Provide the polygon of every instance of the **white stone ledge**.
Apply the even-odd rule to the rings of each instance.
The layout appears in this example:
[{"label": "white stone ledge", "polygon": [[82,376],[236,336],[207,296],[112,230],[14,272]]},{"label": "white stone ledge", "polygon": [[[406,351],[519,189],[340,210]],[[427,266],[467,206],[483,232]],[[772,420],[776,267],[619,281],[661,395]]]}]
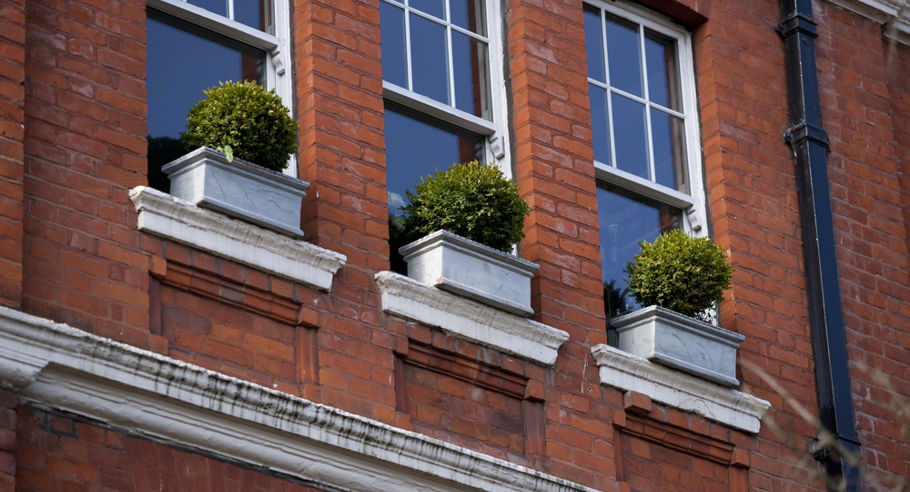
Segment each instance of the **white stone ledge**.
[{"label": "white stone ledge", "polygon": [[325,291],[330,291],[334,274],[347,262],[344,255],[238,220],[196,206],[155,189],[140,186],[130,190],[130,197],[138,214],[138,226],[139,230],[181,243],[245,265]]},{"label": "white stone ledge", "polygon": [[556,362],[558,348],[569,338],[569,333],[448,292],[395,273],[386,271],[376,273],[374,277],[381,293],[382,309],[386,312],[442,329],[445,333],[474,342],[550,367]]},{"label": "white stone ledge", "polygon": [[70,412],[155,439],[344,490],[361,491],[451,491],[471,489],[495,491],[592,491],[587,487],[461,447],[185,363],[11,309],[0,307],[0,385],[18,393],[20,398],[54,409]]},{"label": "white stone ledge", "polygon": [[591,350],[599,369],[601,384],[645,394],[654,400],[686,411],[690,411],[716,422],[751,433],[758,433],[763,416],[770,407],[770,402],[753,396],[658,364],[607,345],[596,345]]},{"label": "white stone ledge", "polygon": [[906,0],[828,0],[833,4],[856,13],[882,25],[882,33],[884,38],[894,40],[910,47],[910,8]]}]

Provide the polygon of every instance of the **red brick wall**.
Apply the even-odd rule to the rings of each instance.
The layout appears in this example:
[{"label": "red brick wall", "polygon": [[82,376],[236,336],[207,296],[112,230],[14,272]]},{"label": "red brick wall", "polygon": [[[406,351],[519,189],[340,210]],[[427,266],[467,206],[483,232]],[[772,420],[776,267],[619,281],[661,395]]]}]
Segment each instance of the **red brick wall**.
[{"label": "red brick wall", "polygon": [[245,490],[293,492],[316,492],[322,490],[253,469],[245,468],[196,453],[175,449],[155,442],[34,408],[22,406],[18,408],[18,428],[16,482],[17,490],[30,491],[115,490],[124,492],[158,490]]},{"label": "red brick wall", "polygon": [[15,478],[17,468],[16,463],[17,443],[17,418],[16,414],[17,396],[12,392],[5,390],[0,390],[0,490],[7,491],[15,490],[16,483]]},{"label": "red brick wall", "polygon": [[[908,421],[895,416],[896,411],[906,411],[906,395],[910,395],[910,375],[906,370],[910,362],[910,260],[907,247],[908,232],[906,190],[901,185],[901,168],[908,151],[907,130],[907,59],[910,51],[882,38],[880,26],[855,14],[828,4],[819,4],[815,10],[819,24],[819,80],[824,89],[822,93],[823,116],[831,148],[828,160],[838,264],[856,413],[858,438],[863,444],[863,456],[872,469],[902,477],[910,477],[910,460],[894,458],[907,455],[906,433],[902,434],[899,425]],[[894,82],[889,93],[889,71]]]},{"label": "red brick wall", "polygon": [[[713,239],[726,250],[735,269],[733,285],[720,309],[722,326],[748,336],[740,348],[739,359],[758,365],[811,412],[816,406],[812,353],[805,293],[805,277],[794,165],[790,150],[781,135],[788,125],[786,81],[783,44],[775,29],[781,19],[778,1],[755,2],[715,2],[703,12],[709,21],[694,30],[693,36],[706,181]],[[749,476],[751,487],[824,488],[822,482],[809,480],[817,474],[817,465],[803,453],[815,432],[811,424],[802,421],[781,395],[769,388],[754,372],[740,367],[738,374],[746,391],[771,402],[770,418],[787,430],[781,435],[765,423],[756,444]]]},{"label": "red brick wall", "polygon": [[135,214],[127,197],[128,188],[146,183],[145,27],[144,1],[123,1],[110,6],[106,3],[34,1],[27,2],[25,109],[25,243],[23,305],[31,312],[139,346],[148,345],[148,259],[138,249],[141,235],[137,232]]},{"label": "red brick wall", "polygon": [[16,307],[21,303],[22,290],[23,230],[24,130],[25,116],[25,50],[26,38],[25,15],[25,1],[5,1],[0,7],[0,304]]}]

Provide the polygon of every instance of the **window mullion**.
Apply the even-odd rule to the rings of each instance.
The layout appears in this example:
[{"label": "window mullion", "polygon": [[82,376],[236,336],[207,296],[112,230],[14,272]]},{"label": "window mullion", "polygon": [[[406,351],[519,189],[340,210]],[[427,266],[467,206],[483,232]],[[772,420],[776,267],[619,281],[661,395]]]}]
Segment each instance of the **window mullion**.
[{"label": "window mullion", "polygon": [[404,37],[406,54],[405,58],[406,66],[406,84],[408,90],[413,90],[412,61],[411,52],[410,20],[411,12],[408,1],[405,0],[404,17],[404,26],[405,30]]},{"label": "window mullion", "polygon": [[614,121],[612,109],[612,86],[610,74],[606,27],[606,10],[600,9],[601,25],[601,37],[603,45],[603,52],[604,74],[607,87],[606,94],[606,101],[608,134],[610,149],[610,165],[615,168],[619,168],[616,159],[616,150],[614,130]]},{"label": "window mullion", "polygon": [[646,138],[648,150],[647,155],[650,180],[657,183],[654,156],[654,146],[652,133],[651,110],[649,90],[647,66],[645,44],[644,27],[639,23],[639,44],[641,64],[641,72],[644,100],[645,98],[645,110]]},{"label": "window mullion", "polygon": [[226,7],[227,13],[227,17],[232,20],[235,20],[234,8],[234,4],[233,0],[225,0],[227,4]]}]

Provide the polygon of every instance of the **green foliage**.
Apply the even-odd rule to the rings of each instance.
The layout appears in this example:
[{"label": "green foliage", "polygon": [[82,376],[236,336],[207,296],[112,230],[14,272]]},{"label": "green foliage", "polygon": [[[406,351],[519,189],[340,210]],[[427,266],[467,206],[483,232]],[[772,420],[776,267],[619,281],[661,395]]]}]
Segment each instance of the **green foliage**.
[{"label": "green foliage", "polygon": [[626,266],[624,271],[629,275],[629,287],[637,301],[645,306],[655,304],[687,316],[707,320],[710,316],[705,312],[716,303],[723,301],[723,290],[729,288],[732,278],[732,269],[727,262],[725,252],[708,238],[692,238],[680,230],[673,230],[662,234],[652,243],[640,242],[641,251]]},{"label": "green foliage", "polygon": [[405,227],[409,234],[419,237],[443,229],[502,251],[508,252],[524,235],[522,231],[525,217],[529,211],[527,203],[519,196],[517,184],[504,177],[497,167],[483,165],[473,162],[455,164],[447,170],[422,179],[416,187],[416,193],[406,192],[410,203],[403,209],[407,216]]},{"label": "green foliage", "polygon": [[228,82],[204,91],[205,98],[196,103],[187,115],[187,131],[181,134],[189,149],[206,146],[217,149],[271,170],[280,171],[286,167],[289,155],[297,151],[298,126],[274,90],[268,91],[256,82],[246,81],[241,83]]}]

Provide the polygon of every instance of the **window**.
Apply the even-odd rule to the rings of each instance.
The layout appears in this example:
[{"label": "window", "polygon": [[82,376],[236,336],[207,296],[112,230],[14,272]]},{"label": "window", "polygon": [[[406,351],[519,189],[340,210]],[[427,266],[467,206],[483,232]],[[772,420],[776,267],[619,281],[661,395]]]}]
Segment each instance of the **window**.
[{"label": "window", "polygon": [[[202,91],[224,81],[254,80],[279,92],[286,106],[291,107],[291,76],[285,69],[289,51],[287,43],[289,29],[287,5],[282,2],[273,3],[269,0],[195,0],[187,2],[179,0],[150,0],[147,4],[147,85],[149,154],[149,178],[151,186],[167,191],[169,182],[160,170],[160,166],[185,153],[179,135],[185,128],[187,111],[203,96]],[[288,171],[296,174],[296,166],[290,165]]]},{"label": "window", "polygon": [[699,150],[690,37],[686,31],[646,11],[632,7],[622,8],[619,2],[584,4],[584,22],[598,206],[605,307],[608,318],[637,308],[628,291],[623,268],[638,250],[638,241],[651,241],[664,231],[678,227],[694,234],[703,234],[706,219]]},{"label": "window", "polygon": [[507,175],[511,174],[506,158],[505,105],[501,99],[504,92],[499,37],[499,2],[479,0],[380,0],[381,47],[385,106],[385,129],[387,160],[387,182],[390,214],[397,214],[406,199],[405,189],[413,190],[421,177],[446,168],[453,163],[474,160],[499,164]]}]

